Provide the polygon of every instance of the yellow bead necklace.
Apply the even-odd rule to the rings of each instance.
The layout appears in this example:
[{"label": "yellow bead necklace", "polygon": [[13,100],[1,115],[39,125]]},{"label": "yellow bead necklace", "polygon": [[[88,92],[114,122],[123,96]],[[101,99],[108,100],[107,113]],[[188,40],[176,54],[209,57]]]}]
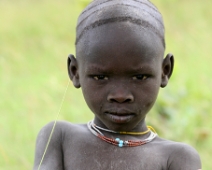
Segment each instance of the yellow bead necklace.
[{"label": "yellow bead necklace", "polygon": [[146,134],[151,131],[153,131],[155,134],[156,132],[153,127],[149,126],[147,126],[147,130],[143,132],[133,132],[119,131],[115,131],[107,129],[100,127],[93,123],[90,125],[94,128],[98,128],[96,129],[102,130],[108,132],[119,134],[130,135],[142,135]]}]

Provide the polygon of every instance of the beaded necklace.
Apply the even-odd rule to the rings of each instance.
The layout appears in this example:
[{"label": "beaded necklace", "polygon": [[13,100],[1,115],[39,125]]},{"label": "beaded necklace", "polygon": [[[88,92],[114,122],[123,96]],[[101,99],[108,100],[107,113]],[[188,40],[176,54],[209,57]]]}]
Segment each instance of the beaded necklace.
[{"label": "beaded necklace", "polygon": [[107,129],[100,127],[93,123],[90,125],[94,128],[98,128],[96,129],[102,130],[108,132],[119,134],[123,134],[134,135],[143,135],[149,133],[147,132],[153,131],[155,134],[156,132],[153,127],[149,126],[146,127],[149,129],[143,132],[133,132],[119,131],[115,131]]},{"label": "beaded necklace", "polygon": [[[157,135],[155,131],[153,132],[151,129],[147,132],[141,132],[147,134],[150,130],[150,134],[148,138],[141,140],[135,140],[137,141],[132,140],[128,140],[124,141],[118,138],[114,139],[106,137],[99,129],[104,130],[108,132],[117,133],[122,134],[119,132],[118,132],[102,128],[94,124],[93,121],[91,121],[87,123],[87,126],[88,128],[91,132],[93,134],[101,139],[106,142],[119,147],[131,147],[143,145],[152,141]],[[129,134],[127,131],[126,133],[121,133],[123,134]],[[131,134],[133,135],[134,134],[130,133]]]}]

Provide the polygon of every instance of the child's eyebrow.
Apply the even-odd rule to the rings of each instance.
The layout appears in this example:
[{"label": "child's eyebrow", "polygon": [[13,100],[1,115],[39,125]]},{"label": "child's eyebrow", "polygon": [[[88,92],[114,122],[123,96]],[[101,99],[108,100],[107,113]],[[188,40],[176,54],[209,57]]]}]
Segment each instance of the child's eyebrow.
[{"label": "child's eyebrow", "polygon": [[[149,65],[143,65],[139,67],[135,67],[130,70],[129,69],[129,73],[142,73],[148,71],[148,72],[152,72],[153,69],[154,68]],[[126,71],[128,71],[127,69]]]},{"label": "child's eyebrow", "polygon": [[106,72],[106,69],[98,66],[93,65],[88,67],[85,69],[85,72],[91,72],[95,71],[100,72]]},{"label": "child's eyebrow", "polygon": [[[124,71],[127,73],[139,73],[145,71],[151,71],[152,69],[152,67],[147,64],[144,64],[144,65],[137,67],[130,68],[126,68]],[[85,72],[89,73],[92,72],[97,72],[106,73],[104,74],[108,73],[108,75],[111,71],[112,72],[114,71],[106,68],[93,65],[88,67],[85,69]],[[115,68],[114,70],[116,70]]]}]

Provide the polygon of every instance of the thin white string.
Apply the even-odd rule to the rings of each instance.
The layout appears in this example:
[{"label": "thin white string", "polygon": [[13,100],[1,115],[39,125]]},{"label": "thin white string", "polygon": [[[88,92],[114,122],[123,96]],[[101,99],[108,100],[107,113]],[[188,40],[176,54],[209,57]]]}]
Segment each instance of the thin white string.
[{"label": "thin white string", "polygon": [[55,120],[50,134],[48,140],[48,141],[45,148],[44,152],[39,165],[38,170],[40,170],[40,168],[44,159],[46,153],[50,142],[55,128],[57,122],[61,109],[64,102],[65,97],[67,92],[68,86],[69,88],[70,81],[69,81],[66,88],[65,92],[61,101],[60,108],[59,109]]}]

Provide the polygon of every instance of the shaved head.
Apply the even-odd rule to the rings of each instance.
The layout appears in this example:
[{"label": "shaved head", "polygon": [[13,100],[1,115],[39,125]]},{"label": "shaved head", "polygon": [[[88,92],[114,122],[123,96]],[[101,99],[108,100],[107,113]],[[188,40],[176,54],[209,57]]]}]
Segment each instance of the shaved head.
[{"label": "shaved head", "polygon": [[81,14],[78,19],[77,31],[76,46],[85,33],[91,29],[107,24],[111,23],[126,22],[137,25],[143,28],[143,29],[147,29],[151,31],[159,37],[165,49],[164,30],[164,26],[162,16],[158,10],[150,1],[146,0],[94,0],[85,8]]}]

